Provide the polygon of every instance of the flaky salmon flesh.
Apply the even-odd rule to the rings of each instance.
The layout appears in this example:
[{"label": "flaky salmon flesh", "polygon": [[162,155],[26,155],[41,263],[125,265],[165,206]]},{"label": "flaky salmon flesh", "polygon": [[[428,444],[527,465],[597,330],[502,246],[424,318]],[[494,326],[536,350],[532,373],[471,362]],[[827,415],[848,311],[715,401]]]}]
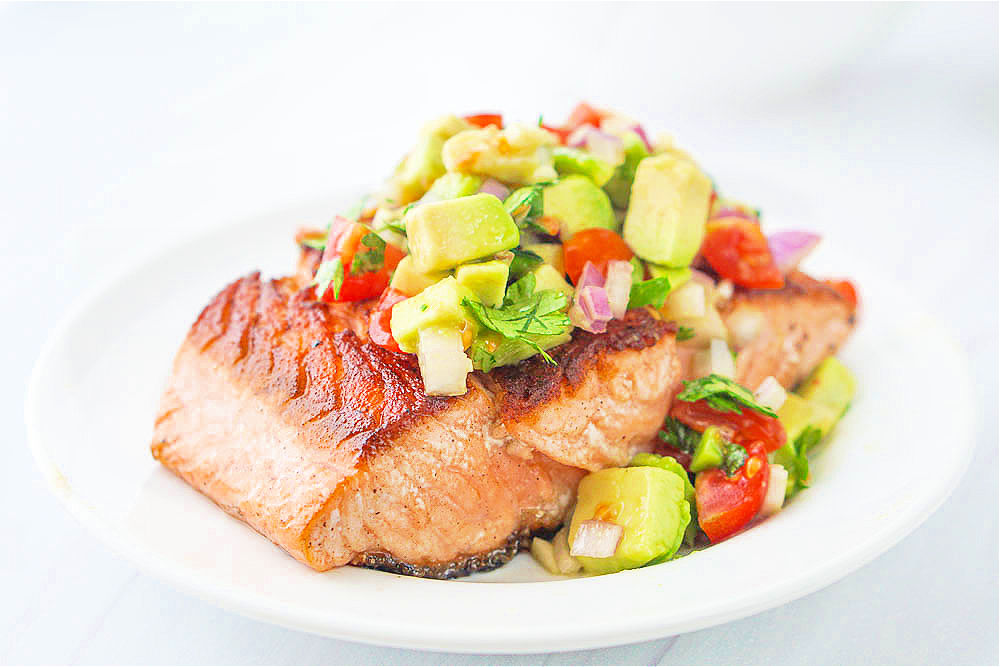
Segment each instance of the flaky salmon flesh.
[{"label": "flaky salmon flesh", "polygon": [[[328,304],[313,300],[300,277],[264,280],[254,273],[229,284],[204,308],[179,350],[156,420],[152,448],[155,458],[226,511],[250,525],[299,560],[318,570],[353,564],[425,577],[448,578],[503,565],[535,534],[551,533],[568,517],[579,480],[590,471],[625,464],[639,451],[650,451],[686,370],[675,341],[676,327],[651,309],[634,309],[599,336],[576,329],[571,341],[550,351],[556,366],[536,356],[519,364],[469,376],[467,394],[457,397],[426,396],[414,356],[391,352],[367,341],[368,303]],[[760,318],[757,337],[736,348],[738,380],[752,387],[771,374],[788,386],[802,378],[820,359],[840,347],[854,325],[854,309],[834,291],[802,274],[792,274],[784,291],[737,291],[720,311],[728,325],[747,317]]]}]

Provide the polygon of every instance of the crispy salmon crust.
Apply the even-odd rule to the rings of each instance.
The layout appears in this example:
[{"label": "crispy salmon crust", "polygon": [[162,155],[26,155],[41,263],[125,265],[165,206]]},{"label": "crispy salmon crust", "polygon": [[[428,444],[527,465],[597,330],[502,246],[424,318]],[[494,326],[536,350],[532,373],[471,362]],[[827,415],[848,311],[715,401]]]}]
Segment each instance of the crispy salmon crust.
[{"label": "crispy salmon crust", "polygon": [[[201,313],[180,349],[156,419],[152,455],[203,494],[318,571],[349,563],[426,576],[452,576],[503,564],[534,533],[552,531],[563,521],[584,470],[625,463],[633,452],[648,447],[669,405],[669,390],[679,371],[671,328],[646,311],[636,311],[600,338],[581,332],[552,354],[560,361],[558,369],[539,368],[534,360],[521,364],[520,377],[537,377],[527,384],[500,373],[470,375],[467,395],[452,398],[426,397],[414,357],[388,351],[366,340],[367,305],[316,303],[295,278],[263,281],[255,273],[226,286]],[[620,400],[630,390],[637,390],[637,400]],[[614,401],[601,388],[614,385]]]}]

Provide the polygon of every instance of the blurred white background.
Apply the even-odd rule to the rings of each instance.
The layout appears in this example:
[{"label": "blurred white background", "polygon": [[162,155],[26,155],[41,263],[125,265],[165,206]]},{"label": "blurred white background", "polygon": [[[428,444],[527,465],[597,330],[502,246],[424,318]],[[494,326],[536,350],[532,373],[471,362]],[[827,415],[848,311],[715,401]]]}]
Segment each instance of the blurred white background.
[{"label": "blurred white background", "polygon": [[[0,662],[283,663],[335,662],[758,663],[994,663],[998,660],[997,485],[998,62],[996,4],[425,4],[156,5],[0,4],[0,265],[4,282],[0,393],[6,457],[0,468],[0,518],[5,526],[0,561]],[[578,99],[621,109],[653,128],[669,131],[705,165],[726,193],[761,204],[767,219],[820,230],[899,279],[952,329],[972,359],[979,394],[976,456],[956,494],[915,533],[864,569],[805,599],[730,625],[654,642],[599,651],[521,658],[456,656],[367,647],[288,631],[225,613],[142,575],[83,531],[47,491],[25,448],[21,411],[25,381],[46,333],[79,295],[182,236],[299,200],[377,181],[389,171],[424,119],[446,111],[503,110],[509,117],[561,119]],[[934,461],[902,461],[893,475]]]}]

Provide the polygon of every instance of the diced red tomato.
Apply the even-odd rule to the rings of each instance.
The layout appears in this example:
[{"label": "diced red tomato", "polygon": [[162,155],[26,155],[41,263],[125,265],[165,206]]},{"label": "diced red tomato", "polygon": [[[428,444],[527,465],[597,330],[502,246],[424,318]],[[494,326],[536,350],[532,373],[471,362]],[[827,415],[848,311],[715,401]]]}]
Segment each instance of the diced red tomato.
[{"label": "diced red tomato", "polygon": [[484,113],[482,114],[478,114],[468,115],[464,117],[466,121],[481,128],[487,127],[494,124],[499,129],[503,128],[502,114]]},{"label": "diced red tomato", "polygon": [[344,278],[338,298],[334,298],[334,290],[332,285],[321,295],[316,296],[320,299],[328,302],[339,301],[359,301],[378,297],[387,287],[391,273],[405,255],[402,250],[391,244],[385,245],[383,266],[378,270],[352,274],[350,269],[363,237],[372,231],[368,226],[337,216],[331,224],[326,246],[322,258],[322,262],[339,260],[344,268]]},{"label": "diced red tomato", "polygon": [[783,447],[788,437],[784,428],[778,419],[744,407],[740,413],[722,412],[714,409],[703,400],[691,402],[675,400],[670,411],[671,416],[697,431],[702,432],[710,426],[717,426],[729,441],[748,447],[754,443],[761,443],[769,453]]},{"label": "diced red tomato", "polygon": [[695,480],[695,496],[699,525],[713,543],[726,539],[747,525],[760,510],[767,492],[769,477],[767,454],[762,443],[756,443],[747,447],[748,458],[744,464],[732,477],[728,477],[722,469],[712,469],[699,473]]},{"label": "diced red tomato", "polygon": [[565,144],[569,136],[574,130],[583,125],[589,124],[599,128],[601,122],[609,113],[595,108],[584,102],[580,102],[573,110],[564,126],[552,126],[541,123],[541,127],[555,134],[559,137],[561,143]]},{"label": "diced red tomato", "polygon": [[564,256],[566,271],[572,282],[576,283],[587,261],[593,262],[602,273],[606,273],[608,262],[614,260],[628,261],[633,257],[633,253],[618,234],[611,230],[600,228],[591,228],[579,232],[563,244]]},{"label": "diced red tomato", "polygon": [[608,115],[607,112],[597,109],[584,102],[580,102],[573,110],[570,114],[566,126],[574,130],[582,125],[589,124],[599,128],[602,119]]},{"label": "diced red tomato", "polygon": [[370,316],[369,337],[373,343],[396,352],[401,351],[391,332],[391,317],[392,307],[397,303],[408,298],[406,294],[393,288],[388,288],[382,295]]},{"label": "diced red tomato", "polygon": [[848,280],[825,280],[824,283],[838,292],[845,300],[849,302],[853,309],[858,307],[858,299],[857,290],[854,284]]},{"label": "diced red tomato", "polygon": [[741,217],[732,216],[710,220],[706,227],[706,235],[701,248],[701,254],[719,275],[745,287],[767,289],[777,289],[784,286],[784,276],[774,262],[768,243],[759,226],[755,222]]}]

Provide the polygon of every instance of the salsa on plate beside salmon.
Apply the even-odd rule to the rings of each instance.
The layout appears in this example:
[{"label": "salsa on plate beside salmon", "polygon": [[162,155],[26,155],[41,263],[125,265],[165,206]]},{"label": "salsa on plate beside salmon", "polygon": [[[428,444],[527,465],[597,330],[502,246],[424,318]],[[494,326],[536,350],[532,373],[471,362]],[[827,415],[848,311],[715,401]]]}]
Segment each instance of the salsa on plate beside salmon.
[{"label": "salsa on plate beside salmon", "polygon": [[526,548],[552,574],[598,574],[655,564],[728,537],[772,513],[810,482],[808,452],[835,426],[854,396],[854,376],[833,356],[856,325],[857,292],[848,280],[816,280],[796,268],[820,239],[807,231],[763,234],[759,211],[722,196],[698,164],[667,137],[651,140],[640,124],[624,116],[580,103],[564,124],[508,124],[497,114],[443,117],[427,124],[386,185],[351,212],[335,216],[327,229],[300,231],[298,268],[288,277],[266,280],[254,272],[226,286],[202,311],[179,350],[156,420],[152,448],[156,459],[223,508],[317,571],[352,564],[425,577],[448,578],[498,567]]}]

